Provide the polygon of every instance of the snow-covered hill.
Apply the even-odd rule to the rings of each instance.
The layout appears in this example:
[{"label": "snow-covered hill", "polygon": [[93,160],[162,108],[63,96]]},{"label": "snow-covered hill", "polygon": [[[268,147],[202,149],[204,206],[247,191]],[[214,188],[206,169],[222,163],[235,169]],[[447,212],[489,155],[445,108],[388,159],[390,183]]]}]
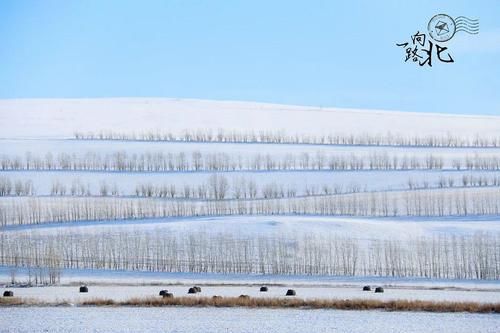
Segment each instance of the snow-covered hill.
[{"label": "snow-covered hill", "polygon": [[0,265],[52,265],[62,269],[103,267],[110,269],[187,272],[387,276],[466,279],[499,279],[500,273],[498,259],[500,200],[500,117],[432,114],[291,106],[256,103],[173,99],[79,99],[0,100],[0,241]]},{"label": "snow-covered hill", "polygon": [[411,113],[374,110],[358,110],[281,105],[249,102],[217,101],[182,99],[148,98],[117,98],[113,99],[50,99],[0,100],[0,138],[36,137],[72,137],[75,131],[90,131],[111,130],[121,132],[132,132],[161,129],[175,132],[187,129],[221,129],[246,131],[273,130],[282,130],[291,133],[322,135],[333,133],[352,134],[385,134],[389,132],[401,135],[437,135],[458,134],[466,136],[482,135],[487,136],[497,136],[500,132],[500,117]]}]

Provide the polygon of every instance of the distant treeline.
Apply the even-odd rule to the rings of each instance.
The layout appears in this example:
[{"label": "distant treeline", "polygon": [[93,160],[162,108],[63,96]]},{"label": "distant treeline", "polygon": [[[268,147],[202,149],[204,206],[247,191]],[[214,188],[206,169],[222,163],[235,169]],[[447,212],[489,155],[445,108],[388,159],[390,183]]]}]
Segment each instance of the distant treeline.
[{"label": "distant treeline", "polygon": [[479,134],[471,136],[448,135],[407,135],[393,134],[389,132],[382,134],[354,134],[334,133],[321,135],[301,134],[288,134],[284,131],[251,131],[229,130],[220,129],[216,131],[208,129],[198,129],[196,130],[185,130],[177,133],[166,131],[153,130],[137,133],[127,133],[104,130],[97,132],[82,132],[78,131],[74,133],[74,138],[78,140],[123,140],[146,141],[185,142],[244,143],[302,144],[347,145],[392,146],[442,147],[500,147],[500,137],[485,137]]},{"label": "distant treeline", "polygon": [[[178,185],[170,183],[164,183],[141,182],[137,183],[133,192],[127,193],[114,182],[100,181],[97,187],[92,190],[90,183],[85,183],[77,177],[66,184],[57,178],[53,179],[49,192],[44,195],[57,196],[86,197],[97,196],[160,198],[164,199],[209,200],[260,199],[294,198],[308,196],[321,196],[353,193],[368,192],[367,187],[352,181],[347,184],[326,183],[322,184],[305,184],[298,186],[294,184],[274,182],[267,183],[257,182],[254,178],[242,176],[228,177],[224,174],[214,173],[207,177],[207,181],[194,182]],[[464,174],[459,177],[441,175],[436,181],[423,180],[418,178],[409,177],[406,184],[401,184],[400,190],[413,190],[447,188],[490,187],[500,186],[500,175],[484,175]],[[27,179],[11,181],[8,177],[0,177],[0,196],[35,196],[37,192],[32,180]],[[382,188],[377,191],[387,190]]]},{"label": "distant treeline", "polygon": [[35,195],[36,192],[33,184],[32,180],[17,180],[13,182],[7,177],[0,177],[0,196],[9,196],[13,195],[18,196],[30,196]]},{"label": "distant treeline", "polygon": [[65,268],[171,272],[267,274],[415,277],[457,279],[500,279],[500,235],[480,233],[470,236],[409,237],[403,240],[361,240],[336,236],[330,232],[280,235],[276,233],[254,237],[244,237],[228,233],[212,234],[200,231],[191,231],[185,234],[171,232],[166,229],[150,231],[112,231],[85,233],[60,232],[55,234],[37,233],[0,233],[0,265],[37,268],[46,267],[57,278],[59,269]]},{"label": "distant treeline", "polygon": [[282,156],[270,153],[236,154],[219,152],[215,153],[204,153],[197,151],[187,154],[183,152],[177,153],[150,152],[128,154],[122,150],[111,153],[88,152],[84,154],[59,153],[55,155],[50,152],[41,157],[28,151],[24,156],[0,155],[0,171],[15,170],[36,170],[111,171],[134,172],[191,172],[214,171],[222,172],[231,171],[264,171],[287,170],[416,170],[440,170],[447,168],[458,170],[500,170],[500,155],[480,154],[465,154],[446,163],[443,157],[438,154],[428,154],[424,156],[413,155],[389,154],[385,152],[375,152],[363,155],[333,153],[329,154],[321,151],[314,153],[305,152],[298,154],[289,153]]},{"label": "distant treeline", "polygon": [[172,217],[245,215],[306,215],[383,217],[394,216],[457,216],[480,215],[500,215],[500,188],[484,188],[482,189],[451,189],[383,192],[370,192],[339,195],[276,199],[250,200],[222,200],[204,201],[182,200],[162,200],[154,199],[103,197],[99,198],[87,197],[47,197],[3,198],[0,202],[0,226],[47,223],[52,222],[65,222],[134,219]]}]

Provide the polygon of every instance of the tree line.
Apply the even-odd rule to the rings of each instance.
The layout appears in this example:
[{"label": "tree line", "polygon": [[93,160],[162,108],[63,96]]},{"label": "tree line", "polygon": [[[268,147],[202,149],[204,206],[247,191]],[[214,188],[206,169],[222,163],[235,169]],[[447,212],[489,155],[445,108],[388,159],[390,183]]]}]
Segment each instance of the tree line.
[{"label": "tree line", "polygon": [[32,180],[17,180],[13,182],[7,177],[0,177],[0,196],[8,196],[12,195],[19,196],[30,196],[35,195],[36,192],[33,184]]},{"label": "tree line", "polygon": [[[182,184],[141,182],[137,183],[132,192],[127,193],[114,182],[100,181],[97,188],[92,189],[90,183],[85,183],[78,178],[73,179],[70,183],[65,183],[58,179],[52,179],[50,190],[47,194],[54,196],[99,196],[159,198],[165,199],[208,200],[255,199],[266,199],[289,198],[308,196],[320,196],[364,192],[368,192],[367,187],[354,182],[343,184],[336,183],[330,184],[305,184],[298,186],[294,184],[273,182],[259,184],[254,178],[242,176],[228,177],[223,174],[211,174],[206,181],[197,184],[189,183]],[[447,188],[488,187],[500,187],[500,175],[485,175],[464,174],[460,177],[450,176],[441,176],[436,180],[432,182],[427,179],[417,179],[409,177],[406,184],[408,190]],[[0,177],[0,196],[35,196],[38,192],[31,179],[27,179],[12,181],[7,177]]]},{"label": "tree line", "polygon": [[242,215],[302,215],[386,217],[391,216],[445,216],[500,215],[500,188],[478,188],[474,189],[450,189],[354,193],[350,194],[274,199],[251,199],[202,201],[190,200],[164,200],[145,198],[91,197],[43,197],[3,198],[0,202],[0,226],[64,222],[180,217]]},{"label": "tree line", "polygon": [[37,233],[0,233],[0,264],[5,266],[33,268],[35,272],[43,267],[56,274],[63,268],[169,272],[268,274],[410,277],[450,279],[500,279],[500,234],[477,233],[472,236],[460,236],[448,235],[420,237],[410,236],[406,239],[364,240],[337,236],[333,233],[270,234],[253,237],[244,237],[226,233],[208,233],[201,231],[191,231],[186,234],[159,230],[150,231],[138,230],[131,231],[107,231],[98,233],[60,232],[55,234]]},{"label": "tree line", "polygon": [[404,155],[373,152],[366,155],[327,153],[320,151],[313,153],[305,152],[298,154],[289,153],[282,156],[270,153],[236,154],[219,152],[215,153],[203,153],[199,151],[195,151],[190,154],[184,152],[174,153],[152,152],[127,154],[124,150],[111,153],[88,152],[83,154],[69,153],[62,152],[55,155],[50,152],[42,156],[27,152],[24,157],[4,155],[0,156],[0,170],[36,170],[111,171],[144,172],[180,172],[223,171],[263,171],[286,170],[431,170],[453,169],[458,170],[500,170],[500,156],[488,154],[467,154],[446,163],[442,156],[436,154],[416,155]]},{"label": "tree line", "polygon": [[362,133],[358,134],[333,133],[316,135],[310,134],[289,134],[282,130],[278,131],[265,130],[259,131],[248,131],[220,129],[216,131],[209,129],[187,129],[176,133],[169,131],[145,131],[137,133],[103,130],[95,132],[84,132],[78,131],[74,132],[74,138],[78,140],[110,140],[143,141],[186,142],[243,143],[303,144],[338,145],[396,146],[439,147],[500,147],[500,137],[487,137],[480,134],[464,136],[448,134],[444,135],[408,135],[394,134],[389,132],[377,134]]}]

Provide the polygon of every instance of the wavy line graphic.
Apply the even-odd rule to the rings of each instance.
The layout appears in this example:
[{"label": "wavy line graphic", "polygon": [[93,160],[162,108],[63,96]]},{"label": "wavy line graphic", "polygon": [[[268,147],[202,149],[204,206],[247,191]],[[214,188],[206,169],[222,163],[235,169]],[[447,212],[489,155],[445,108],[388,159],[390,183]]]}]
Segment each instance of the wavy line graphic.
[{"label": "wavy line graphic", "polygon": [[463,21],[464,22],[461,21],[457,22],[456,23],[457,27],[459,25],[463,25],[468,26],[475,27],[479,26],[479,23],[470,23]]},{"label": "wavy line graphic", "polygon": [[459,16],[455,18],[455,21],[460,20],[475,21],[479,21],[479,19],[473,19],[463,16]]},{"label": "wavy line graphic", "polygon": [[473,35],[475,35],[479,33],[479,31],[475,31],[463,30],[458,30],[458,29],[455,31],[459,32],[463,32]]},{"label": "wavy line graphic", "polygon": [[474,25],[463,23],[457,23],[456,26],[459,27],[461,26],[473,28],[478,28],[479,26],[479,24]]},{"label": "wavy line graphic", "polygon": [[470,34],[478,34],[479,32],[479,20],[477,19],[473,19],[463,16],[459,16],[455,18],[456,30],[456,32],[464,32]]}]

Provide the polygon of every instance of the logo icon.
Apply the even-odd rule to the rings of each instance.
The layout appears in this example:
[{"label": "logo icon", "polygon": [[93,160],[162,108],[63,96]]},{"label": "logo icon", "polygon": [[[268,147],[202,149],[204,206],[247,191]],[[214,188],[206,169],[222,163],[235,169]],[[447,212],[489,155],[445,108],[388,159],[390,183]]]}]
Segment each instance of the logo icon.
[{"label": "logo icon", "polygon": [[450,16],[446,14],[439,14],[432,17],[428,24],[428,31],[431,38],[437,42],[446,42],[453,38],[456,32],[465,32],[469,34],[479,34],[479,21],[476,19],[472,19],[462,16],[460,16],[454,19]]},{"label": "logo icon", "polygon": [[455,22],[451,16],[444,14],[438,14],[431,18],[428,24],[428,31],[430,36],[436,41],[441,42],[445,42],[451,39],[454,35],[456,31],[456,26]]},{"label": "logo icon", "polygon": [[446,14],[437,14],[431,18],[427,26],[429,39],[426,33],[418,31],[411,36],[411,41],[407,41],[400,43],[396,43],[396,46],[404,48],[405,53],[404,62],[412,62],[417,64],[421,67],[427,65],[432,68],[433,58],[445,63],[454,63],[455,61],[450,53],[444,43],[453,38],[457,32],[464,32],[470,34],[479,34],[479,20],[461,16],[454,18]]}]

